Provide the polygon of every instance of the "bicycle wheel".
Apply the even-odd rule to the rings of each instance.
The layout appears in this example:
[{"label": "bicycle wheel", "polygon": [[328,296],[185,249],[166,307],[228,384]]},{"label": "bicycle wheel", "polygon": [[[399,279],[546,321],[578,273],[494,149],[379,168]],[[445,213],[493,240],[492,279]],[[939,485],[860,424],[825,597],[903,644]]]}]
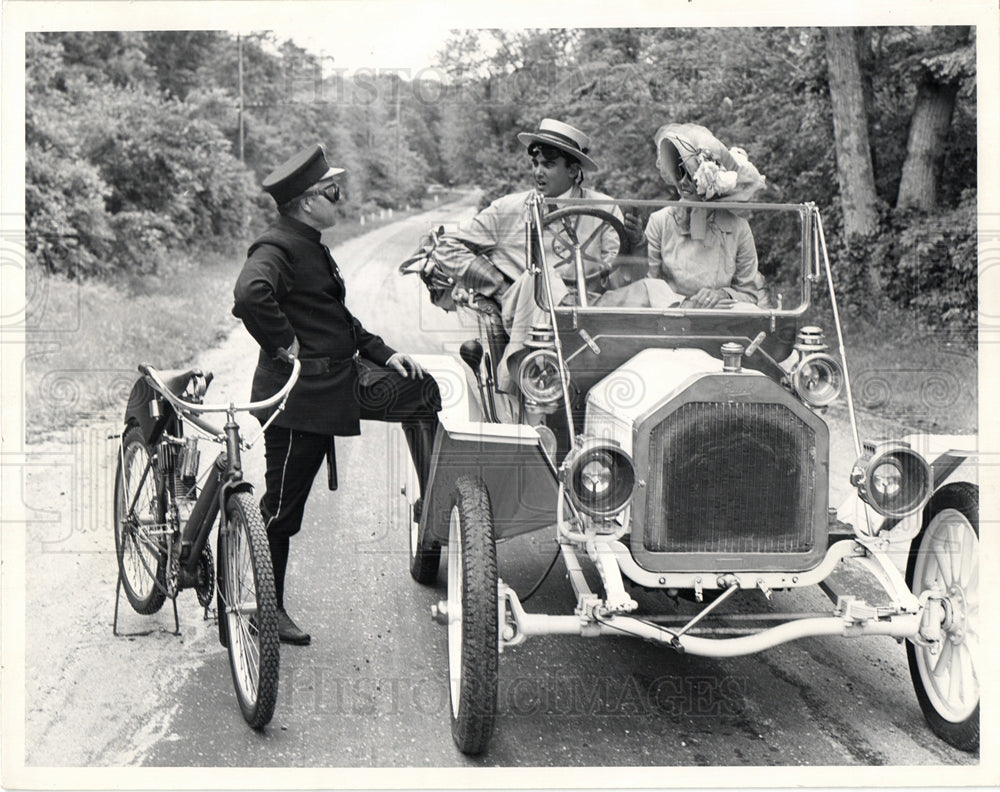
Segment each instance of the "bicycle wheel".
[{"label": "bicycle wheel", "polygon": [[166,561],[165,530],[166,526],[165,505],[159,494],[163,491],[160,471],[156,465],[149,466],[151,455],[139,427],[130,426],[123,435],[115,482],[114,521],[116,552],[120,578],[128,600],[136,612],[146,615],[156,613],[162,606],[166,597],[165,583]]},{"label": "bicycle wheel", "polygon": [[220,627],[224,632],[235,689],[244,719],[253,728],[260,729],[271,720],[277,697],[279,663],[279,643],[273,574],[266,533],[257,505],[248,492],[237,492],[227,500],[225,521],[220,528],[218,540],[218,590],[222,605],[219,613]]}]

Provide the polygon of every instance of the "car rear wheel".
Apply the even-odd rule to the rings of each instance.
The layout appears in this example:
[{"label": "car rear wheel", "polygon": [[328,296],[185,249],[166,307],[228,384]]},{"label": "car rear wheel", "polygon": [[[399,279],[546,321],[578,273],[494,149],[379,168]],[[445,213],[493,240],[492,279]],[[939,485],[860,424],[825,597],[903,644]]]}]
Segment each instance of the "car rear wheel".
[{"label": "car rear wheel", "polygon": [[941,640],[927,646],[907,642],[907,656],[912,679],[920,706],[932,730],[942,739],[960,750],[973,751],[979,747],[979,712],[980,690],[978,679],[980,643],[979,584],[978,488],[960,482],[944,488],[932,498],[925,510],[922,528],[912,543],[907,566],[907,582],[916,595],[932,591],[928,604],[941,618]]},{"label": "car rear wheel", "polygon": [[449,523],[447,579],[449,681],[452,733],[456,746],[465,754],[480,754],[488,744],[495,720],[498,682],[498,581],[492,509],[487,488],[481,478],[463,477],[457,481]]}]

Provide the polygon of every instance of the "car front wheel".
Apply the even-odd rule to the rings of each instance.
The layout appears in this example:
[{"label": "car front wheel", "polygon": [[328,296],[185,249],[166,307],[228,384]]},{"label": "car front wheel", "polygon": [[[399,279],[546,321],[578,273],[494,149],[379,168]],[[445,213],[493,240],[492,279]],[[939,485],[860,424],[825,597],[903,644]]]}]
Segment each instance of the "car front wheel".
[{"label": "car front wheel", "polygon": [[450,518],[447,563],[448,646],[452,736],[459,750],[467,754],[480,754],[487,746],[495,720],[498,684],[498,580],[492,509],[488,491],[481,478],[463,477],[457,481]]},{"label": "car front wheel", "polygon": [[965,483],[946,486],[932,498],[925,510],[922,528],[912,542],[907,567],[907,582],[916,596],[930,591],[928,604],[936,624],[940,620],[940,639],[927,645],[907,642],[908,663],[919,704],[932,730],[942,739],[960,750],[973,751],[979,747],[979,715],[980,688],[978,680],[980,641],[979,595],[979,519],[978,488]]}]

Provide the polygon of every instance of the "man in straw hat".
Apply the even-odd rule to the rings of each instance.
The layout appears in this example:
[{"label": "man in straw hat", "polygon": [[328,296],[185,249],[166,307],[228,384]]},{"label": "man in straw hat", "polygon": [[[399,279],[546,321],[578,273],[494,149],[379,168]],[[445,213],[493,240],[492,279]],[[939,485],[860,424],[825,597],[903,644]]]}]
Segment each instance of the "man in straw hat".
[{"label": "man in straw hat", "polygon": [[[298,628],[284,609],[285,576],[291,536],[299,531],[312,482],[326,456],[330,465],[330,486],[334,489],[333,436],[360,434],[359,420],[401,421],[422,488],[426,483],[441,400],[436,382],[413,357],[394,350],[364,328],[345,305],[345,284],[335,260],[321,240],[321,230],[334,225],[341,193],[336,178],[345,171],[329,166],[322,147],[316,144],[294,155],[266,177],[261,186],[276,201],[279,217],[251,246],[234,290],[234,312],[261,347],[250,399],[261,400],[277,392],[288,379],[293,357],[302,361],[301,376],[288,398],[287,406],[265,430],[266,490],[261,501],[273,565],[279,617],[279,637],[285,643],[308,644],[311,636]],[[263,423],[269,415],[256,415]]]},{"label": "man in straw hat", "polygon": [[[542,120],[535,131],[518,133],[517,139],[526,146],[534,184],[531,189],[498,198],[469,221],[464,222],[448,236],[484,252],[512,285],[502,294],[503,323],[511,339],[497,368],[498,387],[508,392],[514,387],[510,359],[523,349],[532,325],[545,319],[535,304],[530,279],[525,277],[525,223],[528,219],[531,199],[537,194],[557,202],[546,204],[545,211],[550,212],[557,208],[559,199],[595,199],[607,201],[601,208],[623,221],[622,213],[610,196],[583,186],[585,175],[599,170],[597,163],[590,157],[590,138],[577,128],[557,120],[547,118]],[[557,303],[567,297],[575,286],[574,266],[552,233],[543,235],[546,260],[551,263],[563,260],[554,270],[561,277],[553,279],[554,298]],[[619,252],[620,242],[614,230],[609,227],[600,236],[600,261],[586,261],[588,290],[602,290],[601,275]],[[601,227],[602,221],[595,217],[581,215],[567,221],[578,239],[585,240]]]},{"label": "man in straw hat", "polygon": [[[589,156],[590,138],[577,128],[553,119],[543,119],[535,132],[521,132],[516,137],[527,149],[534,184],[532,189],[503,196],[494,201],[450,236],[482,248],[489,248],[492,263],[513,281],[525,270],[524,224],[529,215],[528,202],[537,193],[548,199],[602,199],[608,202],[603,208],[622,220],[622,215],[611,197],[583,185],[585,174],[598,172],[598,164]],[[619,245],[617,235],[610,228],[601,238],[601,258],[609,262],[618,253]],[[591,217],[582,216],[575,219],[578,238],[584,239],[601,225],[601,221]],[[546,238],[546,256],[554,260],[559,257],[553,249],[553,238]],[[572,266],[558,272],[567,281],[573,280]],[[553,204],[546,204],[546,211],[553,211]]]}]

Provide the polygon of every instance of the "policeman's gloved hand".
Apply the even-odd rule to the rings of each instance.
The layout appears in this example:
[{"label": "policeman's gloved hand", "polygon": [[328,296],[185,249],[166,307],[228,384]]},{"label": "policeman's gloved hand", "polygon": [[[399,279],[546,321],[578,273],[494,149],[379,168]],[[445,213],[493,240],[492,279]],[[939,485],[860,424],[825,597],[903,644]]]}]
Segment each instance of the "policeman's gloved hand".
[{"label": "policeman's gloved hand", "polygon": [[421,379],[428,373],[422,365],[409,355],[404,353],[396,352],[387,361],[386,366],[391,368],[404,377],[412,377]]},{"label": "policeman's gloved hand", "polygon": [[293,360],[297,358],[299,353],[300,347],[297,337],[293,339],[293,341],[289,348],[278,348],[276,355],[277,358],[287,363],[291,364]]}]

